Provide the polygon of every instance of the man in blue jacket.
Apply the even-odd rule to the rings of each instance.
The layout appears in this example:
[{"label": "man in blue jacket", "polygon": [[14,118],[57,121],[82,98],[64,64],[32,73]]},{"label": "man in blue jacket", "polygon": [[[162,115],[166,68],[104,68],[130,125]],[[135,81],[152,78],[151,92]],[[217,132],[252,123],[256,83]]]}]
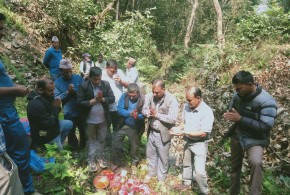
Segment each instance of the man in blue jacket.
[{"label": "man in blue jacket", "polygon": [[137,153],[138,148],[140,139],[144,131],[145,127],[144,117],[142,113],[142,109],[144,102],[144,97],[140,93],[138,85],[134,83],[128,84],[128,92],[122,95],[119,100],[117,109],[118,113],[121,117],[118,124],[116,131],[113,136],[112,143],[113,156],[114,164],[118,166],[122,164],[122,159],[124,156],[123,150],[124,151],[123,147],[122,147],[125,136],[127,136],[129,140],[130,144],[130,155],[132,164],[136,164],[139,160]]},{"label": "man in blue jacket", "polygon": [[236,90],[236,91],[230,104],[229,112],[224,113],[225,120],[234,122],[231,128],[233,130],[231,136],[231,180],[230,195],[238,195],[240,191],[240,180],[242,164],[245,152],[247,153],[250,167],[250,195],[261,195],[262,182],[263,178],[262,173],[262,163],[264,146],[265,147],[269,145],[270,132],[274,124],[274,120],[276,116],[276,111],[277,107],[276,102],[271,95],[254,82],[253,76],[250,72],[240,71],[234,75],[232,82]]},{"label": "man in blue jacket", "polygon": [[62,58],[62,52],[60,48],[59,47],[59,41],[57,37],[55,36],[53,36],[52,39],[52,46],[49,48],[48,48],[46,52],[43,60],[43,64],[49,69],[50,73],[50,77],[54,80],[56,80],[60,75],[59,65],[60,61]]},{"label": "man in blue jacket", "polygon": [[83,80],[81,76],[77,74],[72,74],[72,63],[66,59],[62,59],[59,66],[61,75],[55,82],[54,97],[61,99],[63,108],[64,115],[64,119],[71,120],[73,123],[73,127],[68,136],[68,143],[72,149],[77,149],[78,144],[78,140],[75,133],[76,127],[79,129],[80,141],[79,143],[81,148],[84,148],[86,144],[85,133],[85,129],[84,124],[81,119],[79,110],[76,103],[77,97],[77,93],[79,86]]}]

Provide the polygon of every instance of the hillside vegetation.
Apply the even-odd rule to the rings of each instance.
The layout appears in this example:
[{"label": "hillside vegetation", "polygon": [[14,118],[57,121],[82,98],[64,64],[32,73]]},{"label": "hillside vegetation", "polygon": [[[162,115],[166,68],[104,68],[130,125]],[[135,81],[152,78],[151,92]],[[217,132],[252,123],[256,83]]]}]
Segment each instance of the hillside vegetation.
[{"label": "hillside vegetation", "polygon": [[[59,37],[64,56],[73,60],[77,72],[82,53],[87,52],[92,54],[94,62],[99,52],[103,53],[106,59],[116,59],[123,70],[127,58],[131,56],[137,59],[137,67],[141,75],[143,82],[147,84],[147,91],[150,91],[150,81],[157,77],[165,79],[168,90],[176,95],[181,105],[185,100],[184,95],[186,87],[194,85],[199,86],[203,92],[204,99],[214,110],[215,120],[213,134],[209,147],[209,154],[207,168],[210,180],[209,184],[213,194],[226,194],[229,187],[229,140],[220,147],[216,146],[230,125],[221,118],[226,109],[234,90],[231,84],[231,78],[238,70],[246,70],[253,73],[257,82],[272,94],[278,102],[278,114],[275,126],[271,134],[271,142],[264,155],[265,173],[263,187],[263,194],[279,195],[284,194],[290,194],[290,148],[289,144],[290,132],[289,103],[290,81],[290,21],[289,2],[281,0],[269,0],[268,9],[262,13],[255,11],[260,1],[239,0],[235,1],[229,0],[219,1],[223,12],[223,33],[225,37],[225,47],[221,50],[218,46],[216,16],[212,1],[200,1],[196,13],[195,23],[191,36],[189,48],[185,48],[183,42],[191,10],[192,4],[186,0],[119,1],[115,0],[75,0],[71,1],[65,0],[0,0],[0,11],[8,16],[7,35],[1,42],[0,55],[10,75],[16,83],[34,87],[35,81],[44,75],[48,75],[48,71],[41,62],[45,51],[49,46],[51,37],[55,35]],[[93,175],[87,172],[84,152],[74,157],[68,150],[59,155],[53,148],[48,148],[48,152],[42,152],[49,156],[57,156],[58,163],[51,169],[43,174],[34,174],[34,180],[36,187],[39,192],[50,194],[82,194],[105,193],[109,191],[97,191],[92,184]],[[172,187],[177,183],[181,183],[181,170],[183,141],[175,137],[172,141],[171,153],[172,161],[168,181],[165,186],[161,186],[155,182],[150,183],[150,187],[161,194],[186,194],[190,192],[176,192]],[[137,168],[127,167],[131,177],[142,180],[146,172],[146,163],[144,159]],[[242,184],[242,194],[247,194],[249,188],[245,185],[249,182],[247,162],[244,162]],[[17,99],[18,111],[22,117],[26,117],[26,107],[27,103],[25,99]],[[144,134],[140,154],[144,156],[146,138]]]}]

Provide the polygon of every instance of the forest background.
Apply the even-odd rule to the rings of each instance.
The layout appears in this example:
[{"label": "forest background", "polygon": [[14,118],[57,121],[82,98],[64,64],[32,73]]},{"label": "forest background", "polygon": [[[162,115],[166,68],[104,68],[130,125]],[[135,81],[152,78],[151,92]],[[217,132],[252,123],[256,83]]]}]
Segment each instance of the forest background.
[{"label": "forest background", "polygon": [[[205,101],[214,109],[215,119],[213,134],[209,147],[209,155],[207,166],[212,194],[226,194],[229,187],[229,140],[218,148],[218,144],[229,125],[221,117],[226,108],[233,93],[231,78],[238,70],[246,70],[255,74],[255,79],[277,99],[279,107],[277,121],[271,135],[271,144],[265,151],[264,159],[265,169],[263,188],[263,194],[290,194],[290,156],[289,151],[290,123],[289,112],[290,64],[289,60],[290,50],[290,0],[285,0],[130,0],[0,0],[0,11],[8,16],[7,37],[1,41],[0,54],[10,75],[16,83],[32,87],[38,78],[49,73],[41,63],[45,51],[50,45],[51,37],[55,35],[59,37],[64,57],[72,59],[76,71],[81,58],[81,53],[89,52],[96,62],[98,53],[103,53],[106,59],[115,59],[123,71],[128,57],[137,58],[137,66],[143,83],[148,83],[156,77],[165,79],[169,91],[175,94],[181,104],[185,101],[184,93],[187,86],[198,85],[203,91]],[[85,156],[80,154],[75,158],[72,153],[66,150],[60,154],[51,147],[42,153],[48,156],[57,156],[57,162],[50,170],[40,174],[34,173],[34,180],[37,190],[42,193],[51,194],[104,194],[110,190],[96,190],[92,184],[93,175],[87,172],[85,160]],[[155,191],[164,194],[184,194],[188,192],[178,192],[173,189],[174,184],[181,182],[181,169],[183,141],[175,137],[172,141],[171,153],[172,161],[168,182],[163,186],[153,181],[149,186]],[[146,172],[146,160],[137,167],[131,168],[129,162],[127,168],[131,177],[142,180]],[[243,165],[242,194],[248,194],[249,173],[247,160]],[[18,98],[16,104],[21,117],[26,117],[26,109],[27,101],[23,98]],[[146,138],[144,134],[139,154],[144,157]],[[150,91],[149,83],[146,90]]]}]

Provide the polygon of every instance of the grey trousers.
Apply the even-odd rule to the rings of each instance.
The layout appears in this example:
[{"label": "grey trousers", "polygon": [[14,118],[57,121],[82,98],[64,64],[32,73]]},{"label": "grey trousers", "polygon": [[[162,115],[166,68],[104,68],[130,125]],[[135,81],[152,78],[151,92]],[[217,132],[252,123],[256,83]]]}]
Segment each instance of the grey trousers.
[{"label": "grey trousers", "polygon": [[[263,176],[262,162],[263,156],[263,147],[259,146],[254,146],[245,150],[246,154],[247,153],[250,166],[250,190],[249,194],[252,195],[261,195],[261,192]],[[241,146],[240,147],[240,142],[235,138],[231,138],[231,179],[230,194],[233,195],[238,195],[240,192],[240,181],[242,165],[243,160],[244,156],[244,153]]]},{"label": "grey trousers", "polygon": [[100,159],[104,160],[105,143],[105,139],[107,134],[107,125],[106,120],[105,122],[98,124],[91,124],[87,123],[86,134],[88,138],[87,144],[88,148],[88,161],[94,161],[96,156]]},{"label": "grey trousers", "polygon": [[[18,175],[18,170],[17,166],[8,155],[7,153],[3,153],[5,154],[0,154],[0,194],[6,195],[20,195],[24,194],[23,191],[22,185]],[[10,167],[8,171],[6,167]]]},{"label": "grey trousers", "polygon": [[148,175],[152,177],[156,176],[156,174],[159,181],[164,181],[167,175],[169,167],[169,150],[171,142],[164,143],[162,142],[160,133],[154,131],[150,131],[146,148],[146,153],[148,164]]},{"label": "grey trousers", "polygon": [[138,155],[137,157],[137,152],[139,145],[138,131],[133,129],[130,127],[125,125],[120,129],[119,130],[114,132],[112,142],[113,158],[113,162],[114,160],[115,164],[122,163],[119,161],[123,160],[124,156],[123,143],[125,137],[127,136],[130,143],[130,154],[131,160],[134,164],[135,163],[139,161]]},{"label": "grey trousers", "polygon": [[187,142],[184,148],[183,170],[183,181],[184,185],[191,185],[192,181],[196,181],[199,187],[200,193],[204,194],[208,194],[209,190],[207,182],[206,165],[207,152],[208,148],[208,143],[206,142],[189,143]]}]

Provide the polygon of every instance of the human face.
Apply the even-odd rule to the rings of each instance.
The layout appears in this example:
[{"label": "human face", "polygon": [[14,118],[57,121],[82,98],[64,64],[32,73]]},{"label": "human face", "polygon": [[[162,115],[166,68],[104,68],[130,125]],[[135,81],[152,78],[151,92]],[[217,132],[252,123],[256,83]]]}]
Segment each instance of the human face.
[{"label": "human face", "polygon": [[165,89],[159,86],[153,86],[152,89],[152,91],[154,98],[160,99],[164,96],[165,90]]},{"label": "human face", "polygon": [[235,89],[238,94],[242,97],[245,97],[249,95],[253,92],[252,84],[250,83],[245,84],[243,83],[236,83],[238,84],[234,84]]},{"label": "human face", "polygon": [[199,96],[195,97],[192,93],[187,93],[186,95],[186,99],[189,105],[189,107],[193,110],[197,108],[199,106],[201,101],[201,97]]},{"label": "human face", "polygon": [[55,89],[54,84],[53,82],[50,82],[46,84],[46,87],[43,92],[44,96],[48,97],[49,98],[53,98],[54,96],[54,87]]},{"label": "human face", "polygon": [[101,80],[101,76],[92,76],[94,77],[89,77],[89,79],[92,83],[94,86],[98,86],[100,84]]},{"label": "human face", "polygon": [[113,75],[117,73],[117,66],[113,67],[108,67],[106,68],[108,76],[112,77]]},{"label": "human face", "polygon": [[98,57],[98,61],[101,63],[103,60],[103,56],[101,55],[99,56]]},{"label": "human face", "polygon": [[69,69],[61,69],[61,73],[62,75],[65,80],[70,80],[72,76],[72,69],[71,68]]},{"label": "human face", "polygon": [[128,92],[128,96],[130,100],[134,101],[138,99],[138,93],[136,92],[130,92],[132,93]]},{"label": "human face", "polygon": [[5,34],[4,30],[5,30],[4,24],[5,22],[4,21],[0,21],[0,40]]},{"label": "human face", "polygon": [[132,64],[129,59],[127,63],[127,67],[129,70],[132,66]]},{"label": "human face", "polygon": [[59,47],[59,42],[58,41],[54,41],[53,40],[52,45],[55,49],[58,49]]},{"label": "human face", "polygon": [[90,61],[90,57],[88,56],[86,56],[84,57],[85,61],[89,62]]}]

